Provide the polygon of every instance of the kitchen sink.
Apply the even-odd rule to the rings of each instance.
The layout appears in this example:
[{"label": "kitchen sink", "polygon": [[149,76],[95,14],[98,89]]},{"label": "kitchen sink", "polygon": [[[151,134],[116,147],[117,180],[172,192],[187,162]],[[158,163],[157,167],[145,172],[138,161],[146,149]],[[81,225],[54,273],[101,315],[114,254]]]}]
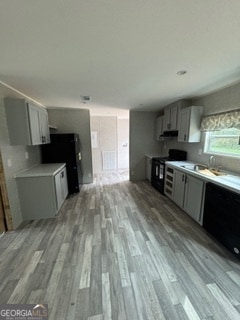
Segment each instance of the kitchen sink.
[{"label": "kitchen sink", "polygon": [[209,169],[205,168],[207,169],[203,169],[195,170],[198,172],[202,174],[203,174],[214,177],[215,176],[223,176],[228,175],[224,172],[220,171],[216,169]]},{"label": "kitchen sink", "polygon": [[189,170],[199,173],[209,176],[213,177],[220,176],[224,176],[228,174],[218,169],[212,168],[208,168],[208,166],[203,164],[186,164],[188,165],[184,165],[180,166],[182,167]]}]

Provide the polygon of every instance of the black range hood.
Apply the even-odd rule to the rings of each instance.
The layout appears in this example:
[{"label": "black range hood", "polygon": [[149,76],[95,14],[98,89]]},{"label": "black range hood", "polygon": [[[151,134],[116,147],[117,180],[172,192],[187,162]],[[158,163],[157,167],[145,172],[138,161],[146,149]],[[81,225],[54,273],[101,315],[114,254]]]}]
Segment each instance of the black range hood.
[{"label": "black range hood", "polygon": [[164,131],[162,135],[160,136],[163,137],[174,137],[178,136],[178,130],[173,130],[169,131]]}]

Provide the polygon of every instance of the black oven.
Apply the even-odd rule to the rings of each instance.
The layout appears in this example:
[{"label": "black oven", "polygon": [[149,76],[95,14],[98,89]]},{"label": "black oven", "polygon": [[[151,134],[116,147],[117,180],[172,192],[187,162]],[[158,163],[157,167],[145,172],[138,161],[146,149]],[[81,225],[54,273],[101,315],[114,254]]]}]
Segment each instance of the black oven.
[{"label": "black oven", "polygon": [[165,163],[160,159],[162,158],[154,158],[152,159],[151,178],[151,183],[153,187],[163,194],[164,188],[164,183],[165,167]]},{"label": "black oven", "polygon": [[165,157],[156,157],[152,158],[151,179],[151,183],[153,187],[157,189],[160,193],[164,194],[164,187],[165,167],[165,162],[168,161],[183,161],[187,160],[187,152],[182,150],[174,149],[169,149],[169,155]]}]

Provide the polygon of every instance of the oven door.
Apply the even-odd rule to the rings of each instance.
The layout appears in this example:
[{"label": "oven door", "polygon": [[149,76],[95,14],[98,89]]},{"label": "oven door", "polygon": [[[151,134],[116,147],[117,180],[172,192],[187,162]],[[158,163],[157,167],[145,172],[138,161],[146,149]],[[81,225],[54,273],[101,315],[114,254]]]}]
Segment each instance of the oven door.
[{"label": "oven door", "polygon": [[152,167],[151,182],[152,186],[156,188],[157,190],[163,194],[164,192],[164,181],[165,167],[165,163],[161,161],[157,160],[153,158],[152,161]]}]

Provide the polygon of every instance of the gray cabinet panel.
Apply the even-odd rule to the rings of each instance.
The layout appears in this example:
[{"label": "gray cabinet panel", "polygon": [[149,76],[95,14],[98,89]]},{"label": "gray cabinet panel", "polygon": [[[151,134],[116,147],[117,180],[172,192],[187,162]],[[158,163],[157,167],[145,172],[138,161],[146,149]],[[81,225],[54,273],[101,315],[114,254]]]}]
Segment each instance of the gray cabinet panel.
[{"label": "gray cabinet panel", "polygon": [[203,195],[204,182],[201,180],[196,178],[189,175],[187,175],[187,179],[185,189],[184,205],[184,209],[192,218],[198,222],[200,222],[201,211]]},{"label": "gray cabinet panel", "polygon": [[46,109],[30,102],[28,102],[24,99],[10,98],[5,98],[4,101],[5,109],[7,120],[10,142],[13,145],[38,145],[51,142],[50,141],[49,127],[48,120],[48,114]]},{"label": "gray cabinet panel", "polygon": [[[170,198],[180,207],[196,221],[201,224],[201,216],[203,199],[204,187],[204,181],[200,179],[194,177],[179,170],[172,169],[174,173],[173,184],[173,195],[166,193],[167,188],[165,185],[165,194]],[[168,182],[166,178],[165,184]]]},{"label": "gray cabinet panel", "polygon": [[23,218],[23,220],[31,220],[47,218],[52,218],[56,215],[57,211],[57,205],[55,199],[55,191],[54,180],[50,177],[32,177],[30,178],[21,178],[17,180],[17,183],[20,200]]},{"label": "gray cabinet panel", "polygon": [[40,128],[39,115],[39,109],[34,106],[35,105],[29,104],[28,103],[29,121],[31,137],[31,143],[34,145],[38,145],[42,143],[41,138]]},{"label": "gray cabinet panel", "polygon": [[61,164],[45,164],[31,169],[16,177],[23,218],[23,220],[30,220],[48,218],[52,218],[56,215],[68,194],[66,167]]},{"label": "gray cabinet panel", "polygon": [[200,142],[201,135],[200,128],[200,124],[203,107],[199,106],[190,106],[190,107],[182,109],[180,112],[179,119],[179,126],[178,141],[181,142]]}]

